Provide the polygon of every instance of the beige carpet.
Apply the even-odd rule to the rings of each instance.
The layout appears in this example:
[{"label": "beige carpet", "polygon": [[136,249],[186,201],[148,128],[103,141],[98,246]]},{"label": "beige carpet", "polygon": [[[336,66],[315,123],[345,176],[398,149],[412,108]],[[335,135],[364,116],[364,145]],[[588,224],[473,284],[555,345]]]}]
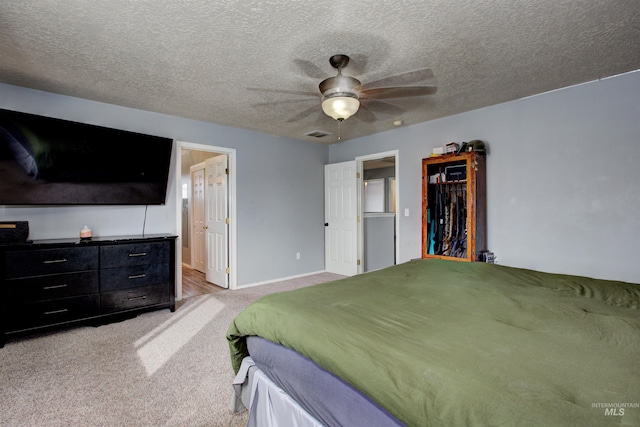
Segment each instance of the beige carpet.
[{"label": "beige carpet", "polygon": [[125,321],[97,327],[86,326],[9,340],[0,353],[0,426],[245,426],[247,413],[233,414],[228,410],[233,374],[230,365],[225,333],[233,317],[248,304],[263,295],[337,279],[342,277],[328,272],[300,278],[236,291],[223,290],[213,294],[188,298],[181,302],[173,314],[167,309],[147,313]]}]

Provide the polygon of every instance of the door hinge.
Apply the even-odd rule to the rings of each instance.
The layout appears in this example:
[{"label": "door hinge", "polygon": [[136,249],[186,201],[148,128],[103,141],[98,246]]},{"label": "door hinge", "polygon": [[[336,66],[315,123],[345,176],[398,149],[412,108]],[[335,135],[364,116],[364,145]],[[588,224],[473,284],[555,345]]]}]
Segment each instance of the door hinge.
[{"label": "door hinge", "polygon": [[229,168],[225,168],[225,174],[228,175],[229,175]]},{"label": "door hinge", "polygon": [[356,172],[356,177],[358,180],[361,176],[362,175],[358,172]]},{"label": "door hinge", "polygon": [[360,266],[361,265],[361,261],[359,258],[357,261],[357,265]]},{"label": "door hinge", "polygon": [[359,216],[357,216],[357,222],[359,223],[361,221],[361,217]]},{"label": "door hinge", "polygon": [[225,274],[230,274],[230,269],[228,266],[225,271],[227,273]]},{"label": "door hinge", "polygon": [[230,224],[230,220],[229,217],[226,217],[225,219],[225,223],[226,225]]}]

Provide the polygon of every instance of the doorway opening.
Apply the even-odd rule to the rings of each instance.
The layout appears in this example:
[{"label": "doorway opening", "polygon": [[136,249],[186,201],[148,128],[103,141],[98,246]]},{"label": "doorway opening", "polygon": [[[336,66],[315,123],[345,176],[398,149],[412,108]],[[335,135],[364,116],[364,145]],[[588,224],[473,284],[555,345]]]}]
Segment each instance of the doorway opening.
[{"label": "doorway opening", "polygon": [[361,221],[358,228],[359,242],[358,247],[361,261],[359,273],[381,269],[396,264],[398,257],[398,247],[397,240],[399,219],[398,214],[398,166],[397,151],[392,151],[357,158],[357,166],[362,178],[359,188],[359,209]]},{"label": "doorway opening", "polygon": [[[177,187],[177,226],[180,236],[180,243],[176,249],[176,256],[179,261],[176,266],[176,299],[218,291],[224,288],[236,289],[236,231],[235,222],[236,216],[235,199],[235,150],[207,145],[178,142],[177,147],[176,177]],[[219,166],[225,175],[223,188],[226,204],[223,209],[212,213],[222,217],[223,231],[213,236],[214,229],[219,229],[219,225],[210,222],[212,215],[206,216],[204,224],[208,224],[203,239],[196,239],[194,229],[194,209],[203,209],[204,198],[198,207],[194,201],[194,186],[192,180],[192,166],[206,163],[213,166],[202,179],[202,187],[202,194],[216,190],[212,189],[218,181],[215,166],[220,158],[224,160],[223,166]],[[213,266],[224,275],[222,280],[218,275],[214,280],[206,266]],[[207,209],[219,202],[220,196],[216,192],[210,198]],[[196,250],[196,240],[205,246]],[[215,250],[209,254],[206,249],[214,246]]]}]

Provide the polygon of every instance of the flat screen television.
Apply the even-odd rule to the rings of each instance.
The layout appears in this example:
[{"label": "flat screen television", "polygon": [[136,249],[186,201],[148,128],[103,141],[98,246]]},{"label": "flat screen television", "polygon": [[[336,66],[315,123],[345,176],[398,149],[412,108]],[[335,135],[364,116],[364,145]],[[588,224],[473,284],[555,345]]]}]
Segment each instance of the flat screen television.
[{"label": "flat screen television", "polygon": [[165,203],[171,157],[172,139],[18,112],[0,109],[0,205],[160,205]]}]

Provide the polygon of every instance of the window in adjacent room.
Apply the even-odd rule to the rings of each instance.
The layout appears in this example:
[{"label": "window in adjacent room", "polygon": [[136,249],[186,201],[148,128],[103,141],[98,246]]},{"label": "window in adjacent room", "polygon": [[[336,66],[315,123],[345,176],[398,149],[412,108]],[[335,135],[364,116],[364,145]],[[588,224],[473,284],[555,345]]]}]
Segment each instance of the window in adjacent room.
[{"label": "window in adjacent room", "polygon": [[385,178],[380,178],[378,179],[370,179],[364,181],[365,189],[365,207],[364,212],[385,212]]}]

